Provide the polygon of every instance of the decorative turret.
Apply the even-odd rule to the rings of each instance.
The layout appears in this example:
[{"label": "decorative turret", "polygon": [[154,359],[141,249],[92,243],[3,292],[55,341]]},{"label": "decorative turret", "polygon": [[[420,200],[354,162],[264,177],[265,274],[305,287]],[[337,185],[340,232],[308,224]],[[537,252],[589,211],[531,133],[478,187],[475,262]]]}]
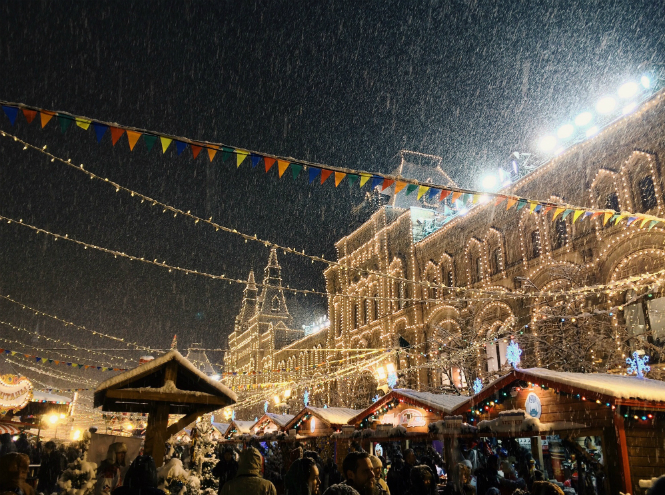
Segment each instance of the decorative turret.
[{"label": "decorative turret", "polygon": [[237,318],[237,322],[242,325],[255,315],[257,306],[258,290],[255,282],[254,271],[250,271],[246,286],[244,290],[242,304],[240,312]]},{"label": "decorative turret", "polygon": [[263,315],[278,316],[288,318],[287,327],[291,322],[291,318],[286,303],[282,287],[281,268],[278,262],[276,248],[272,248],[269,257],[268,263],[264,270],[263,288],[257,308],[257,312]]}]

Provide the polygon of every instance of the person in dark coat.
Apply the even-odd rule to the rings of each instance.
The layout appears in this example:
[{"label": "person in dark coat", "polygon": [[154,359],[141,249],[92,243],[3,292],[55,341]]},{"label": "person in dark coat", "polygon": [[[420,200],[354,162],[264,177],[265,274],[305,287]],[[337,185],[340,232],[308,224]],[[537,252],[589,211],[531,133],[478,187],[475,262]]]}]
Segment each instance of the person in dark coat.
[{"label": "person in dark coat", "polygon": [[21,433],[15,445],[18,452],[31,456],[32,450],[30,443],[27,438],[27,436],[25,433]]},{"label": "person in dark coat", "polygon": [[29,468],[29,457],[25,454],[13,452],[0,457],[0,493],[10,493],[14,495],[34,495],[34,490],[32,486],[26,482]]},{"label": "person in dark coat", "polygon": [[125,476],[123,485],[114,489],[111,495],[166,495],[163,491],[157,488],[158,481],[157,472],[154,460],[151,456],[144,455],[138,457],[132,462]]},{"label": "person in dark coat", "polygon": [[17,452],[16,446],[12,440],[10,433],[5,433],[0,436],[0,455],[5,455],[5,454]]},{"label": "person in dark coat", "polygon": [[46,494],[50,494],[54,492],[57,484],[58,479],[63,470],[63,462],[61,456],[56,447],[56,445],[53,441],[49,441],[44,444],[44,449],[41,458],[41,464],[38,473],[38,491]]},{"label": "person in dark coat", "polygon": [[219,493],[221,493],[222,488],[225,483],[235,478],[238,470],[238,463],[235,459],[234,453],[232,447],[227,447],[223,450],[222,458],[215,466],[212,471],[213,476],[219,479]]},{"label": "person in dark coat", "polygon": [[410,485],[407,491],[407,495],[437,495],[437,486],[435,477],[430,468],[426,465],[419,465],[412,468],[410,472]]},{"label": "person in dark coat", "polygon": [[401,472],[404,467],[404,461],[401,455],[397,455],[393,460],[389,470],[386,477],[386,481],[391,495],[404,495],[404,490],[402,481],[400,477]]}]

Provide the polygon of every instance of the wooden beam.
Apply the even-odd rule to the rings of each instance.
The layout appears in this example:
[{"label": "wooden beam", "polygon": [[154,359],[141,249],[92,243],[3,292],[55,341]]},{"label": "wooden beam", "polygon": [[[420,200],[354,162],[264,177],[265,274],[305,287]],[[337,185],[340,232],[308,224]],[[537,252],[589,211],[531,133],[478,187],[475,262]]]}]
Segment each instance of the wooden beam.
[{"label": "wooden beam", "polygon": [[170,404],[195,404],[216,405],[218,409],[226,406],[232,403],[228,398],[217,397],[209,394],[190,394],[181,392],[171,393],[156,391],[133,389],[111,389],[106,392],[106,397],[110,399],[127,400],[132,400],[144,402],[166,402]]},{"label": "wooden beam", "polygon": [[167,428],[167,436],[170,437],[177,433],[184,428],[195,421],[199,417],[210,412],[217,410],[218,408],[211,406],[212,407],[202,408],[185,416],[172,425]]},{"label": "wooden beam", "polygon": [[169,410],[169,403],[158,403],[153,406],[153,410],[149,413],[146,431],[146,435],[144,447],[144,453],[153,457],[157,468],[162,465],[165,452],[165,444],[169,437],[167,433]]},{"label": "wooden beam", "polygon": [[626,437],[624,419],[617,408],[614,415],[614,424],[617,436],[619,453],[621,464],[624,485],[623,490],[626,493],[633,493],[630,469],[630,462],[628,456],[628,451]]}]

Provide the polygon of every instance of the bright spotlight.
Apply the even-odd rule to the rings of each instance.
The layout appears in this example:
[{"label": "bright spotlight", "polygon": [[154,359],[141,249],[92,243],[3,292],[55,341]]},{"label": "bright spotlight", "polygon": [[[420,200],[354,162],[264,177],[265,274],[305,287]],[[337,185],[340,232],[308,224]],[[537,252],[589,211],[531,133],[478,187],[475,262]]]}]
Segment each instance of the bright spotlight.
[{"label": "bright spotlight", "polygon": [[273,398],[274,401],[276,405],[279,405],[280,401],[280,399],[279,395],[275,395]]},{"label": "bright spotlight", "polygon": [[580,114],[575,118],[575,125],[579,127],[583,127],[589,124],[593,118],[592,114],[589,112],[584,112]]},{"label": "bright spotlight", "polygon": [[482,186],[483,190],[487,191],[491,191],[495,190],[498,180],[497,182],[497,177],[494,175],[486,175],[486,176],[482,178]]},{"label": "bright spotlight", "polygon": [[593,126],[586,131],[586,137],[590,137],[594,135],[598,132],[598,128],[597,126]]},{"label": "bright spotlight", "polygon": [[636,102],[632,102],[628,104],[622,109],[622,114],[625,115],[626,115],[634,111],[637,107],[637,103]]},{"label": "bright spotlight", "polygon": [[210,377],[215,381],[219,381],[221,378],[221,376],[219,374],[215,374]]},{"label": "bright spotlight", "polygon": [[624,84],[619,88],[618,93],[619,97],[623,99],[627,99],[632,97],[638,92],[639,88],[637,83],[632,81]]},{"label": "bright spotlight", "polygon": [[379,379],[385,379],[386,375],[385,373],[385,369],[383,367],[379,367],[376,369]]},{"label": "bright spotlight", "polygon": [[649,89],[651,86],[651,82],[649,77],[645,75],[643,76],[642,76],[640,81],[642,86],[646,89]]},{"label": "bright spotlight", "polygon": [[557,143],[556,142],[556,138],[553,136],[546,136],[542,138],[539,141],[538,145],[541,151],[548,152],[554,150],[555,147]]},{"label": "bright spotlight", "polygon": [[604,115],[608,114],[614,110],[616,106],[616,101],[611,97],[605,97],[600,99],[596,105],[596,109],[599,113]]},{"label": "bright spotlight", "polygon": [[558,129],[557,133],[557,137],[560,139],[564,139],[568,138],[572,135],[574,131],[574,127],[570,124],[565,124]]},{"label": "bright spotlight", "polygon": [[49,421],[51,424],[55,424],[57,423],[59,419],[58,415],[54,414],[53,413],[50,417],[49,415]]},{"label": "bright spotlight", "polygon": [[78,429],[74,431],[73,436],[73,440],[75,441],[80,440],[81,436],[81,430],[78,430]]},{"label": "bright spotlight", "polygon": [[395,372],[395,368],[393,364],[392,363],[388,363],[386,366],[388,373],[393,373]]}]

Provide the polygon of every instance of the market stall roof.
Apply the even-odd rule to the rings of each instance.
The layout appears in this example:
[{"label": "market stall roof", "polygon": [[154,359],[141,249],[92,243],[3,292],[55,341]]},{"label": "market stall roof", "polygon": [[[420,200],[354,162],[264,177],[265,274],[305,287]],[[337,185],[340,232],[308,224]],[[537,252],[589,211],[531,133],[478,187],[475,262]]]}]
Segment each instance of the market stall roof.
[{"label": "market stall roof", "polygon": [[279,429],[277,430],[284,431],[286,426],[294,417],[294,415],[270,413],[266,413],[257,420],[254,424],[251,429],[255,434],[258,427],[264,427],[271,423]]},{"label": "market stall roof", "polygon": [[22,418],[37,417],[50,414],[68,414],[70,410],[70,406],[72,402],[72,398],[47,392],[37,390],[33,390],[32,398],[22,410],[17,411],[15,415]]},{"label": "market stall roof", "polygon": [[360,412],[359,410],[338,407],[324,408],[319,408],[307,406],[303,409],[290,420],[285,427],[286,430],[292,429],[299,419],[307,414],[314,416],[323,421],[332,428],[340,428],[341,426],[348,425],[350,420]]},{"label": "market stall roof", "polygon": [[69,404],[72,402],[72,398],[47,392],[37,390],[33,390],[33,394],[31,402],[44,402],[60,404]]},{"label": "market stall roof", "polygon": [[[251,427],[257,422],[253,421],[248,421],[232,420],[224,434],[224,438],[230,438],[232,433],[236,433],[240,435],[243,434],[249,434]],[[236,431],[233,432],[234,427]]]},{"label": "market stall roof", "polygon": [[636,376],[618,375],[602,373],[584,373],[562,372],[539,368],[516,369],[486,386],[483,390],[455,409],[457,414],[485,400],[504,387],[517,380],[544,385],[568,393],[582,395],[589,399],[603,401],[613,405],[639,405],[665,409],[665,382]]},{"label": "market stall roof", "polygon": [[212,422],[213,427],[216,429],[223,435],[225,434],[229,426],[229,424],[227,423],[220,423]]}]

